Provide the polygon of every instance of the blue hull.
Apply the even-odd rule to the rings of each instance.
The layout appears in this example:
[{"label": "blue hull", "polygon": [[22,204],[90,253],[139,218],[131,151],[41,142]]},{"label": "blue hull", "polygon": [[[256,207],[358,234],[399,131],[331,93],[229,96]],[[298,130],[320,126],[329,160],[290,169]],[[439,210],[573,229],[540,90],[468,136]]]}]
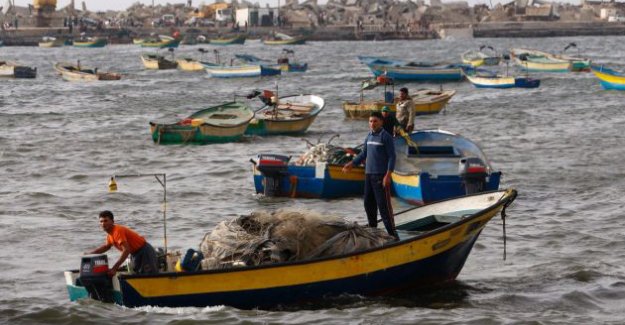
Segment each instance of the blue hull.
[{"label": "blue hull", "polygon": [[426,288],[453,281],[461,270],[480,232],[468,240],[461,243],[455,247],[432,257],[375,272],[338,280],[311,283],[294,286],[276,287],[264,289],[188,295],[158,297],[150,298],[140,296],[125,280],[121,280],[120,284],[123,295],[123,305],[131,308],[140,306],[197,307],[224,305],[242,309],[267,308],[283,305],[290,305],[307,302],[313,302],[322,300],[327,296],[335,296],[343,294],[351,294],[371,296],[391,294],[422,288]]},{"label": "blue hull", "polygon": [[622,84],[612,83],[604,81],[600,81],[601,84],[604,89],[609,90],[621,90],[621,91],[625,90],[625,84]]},{"label": "blue hull", "polygon": [[385,75],[390,78],[394,80],[409,81],[460,81],[464,78],[460,71],[452,73],[438,73],[434,74],[430,73],[414,73],[410,74],[406,73],[395,73],[391,71],[386,72],[381,70],[371,69],[371,70],[376,77],[381,75]]},{"label": "blue hull", "polygon": [[[466,195],[462,180],[459,176],[440,176],[433,178],[427,173],[423,173],[419,175],[419,186],[412,186],[393,182],[392,185],[395,195],[400,198],[413,204],[419,205],[428,204],[434,202]],[[484,191],[498,190],[501,176],[501,172],[493,172],[488,178]]]},{"label": "blue hull", "polygon": [[[278,196],[288,197],[311,198],[325,198],[323,199],[359,196],[364,194],[364,181],[352,180],[342,180],[332,179],[326,167],[324,173],[324,178],[315,178],[315,166],[299,166],[289,165],[288,170],[288,174],[282,178],[281,185],[281,192]],[[264,193],[264,176],[254,174],[254,181],[256,193]]]}]

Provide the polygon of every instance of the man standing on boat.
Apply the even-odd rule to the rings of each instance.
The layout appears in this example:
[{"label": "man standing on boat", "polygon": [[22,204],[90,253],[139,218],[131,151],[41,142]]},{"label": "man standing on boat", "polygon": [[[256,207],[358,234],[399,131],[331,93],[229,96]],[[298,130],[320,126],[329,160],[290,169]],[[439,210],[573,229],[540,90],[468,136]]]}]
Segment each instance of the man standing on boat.
[{"label": "man standing on boat", "polygon": [[109,271],[110,276],[115,275],[119,268],[129,255],[131,256],[131,261],[133,265],[133,272],[140,274],[149,274],[158,273],[157,259],[155,250],[144,238],[129,228],[119,225],[114,224],[114,217],[112,211],[104,210],[99,215],[99,222],[102,229],[108,234],[106,240],[105,244],[90,252],[90,254],[100,254],[108,251],[113,245],[122,253],[118,260]]},{"label": "man standing on boat", "polygon": [[409,133],[414,130],[415,108],[414,102],[408,93],[408,89],[404,87],[400,89],[400,96],[396,106],[397,108],[397,113],[396,117],[400,124],[403,130]]},{"label": "man standing on boat", "polygon": [[390,211],[390,196],[391,174],[394,169],[396,157],[393,136],[384,130],[383,125],[383,118],[381,112],[372,112],[369,118],[369,123],[370,131],[365,140],[363,150],[350,162],[343,167],[343,172],[347,172],[351,170],[354,165],[359,165],[366,158],[365,176],[364,205],[370,227],[377,228],[377,214],[378,210],[387,231],[391,236],[398,237]]},{"label": "man standing on boat", "polygon": [[381,111],[383,118],[383,129],[388,133],[393,136],[395,136],[395,128],[399,126],[401,126],[400,125],[397,119],[394,114],[392,114],[391,110],[388,106],[384,106],[381,110]]}]

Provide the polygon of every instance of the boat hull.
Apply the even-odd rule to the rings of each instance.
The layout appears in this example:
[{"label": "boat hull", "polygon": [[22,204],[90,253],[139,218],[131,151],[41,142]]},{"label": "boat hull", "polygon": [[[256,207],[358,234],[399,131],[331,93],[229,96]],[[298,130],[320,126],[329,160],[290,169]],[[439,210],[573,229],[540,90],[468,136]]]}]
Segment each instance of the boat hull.
[{"label": "boat hull", "polygon": [[282,74],[280,69],[268,67],[260,65],[247,65],[233,66],[211,65],[204,64],[204,68],[209,75],[214,78],[240,78],[251,77],[272,76]]},{"label": "boat hull", "polygon": [[176,48],[180,45],[180,40],[176,40],[175,39],[171,40],[166,40],[158,42],[152,42],[144,41],[140,43],[140,46],[146,48]]},{"label": "boat hull", "polygon": [[178,64],[177,62],[168,60],[161,56],[147,55],[142,55],[141,58],[143,64],[146,69],[157,70],[177,69]]},{"label": "boat hull", "polygon": [[253,118],[245,132],[245,134],[262,136],[269,135],[295,135],[305,133],[316,118],[316,114],[303,119],[282,121],[283,120],[274,120],[258,118]]},{"label": "boat hull", "polygon": [[266,45],[302,45],[306,43],[306,39],[304,38],[291,38],[293,39],[281,40],[265,40],[262,42]]},{"label": "boat hull", "polygon": [[204,67],[201,63],[196,60],[190,59],[179,59],[177,60],[176,60],[179,69],[185,71],[203,71]]},{"label": "boat hull", "polygon": [[599,66],[592,66],[592,71],[595,76],[599,79],[600,83],[604,89],[609,90],[621,90],[621,91],[625,90],[625,75],[620,75],[616,72],[610,69]]},{"label": "boat hull", "polygon": [[82,41],[74,40],[73,45],[74,47],[93,48],[101,48],[106,46],[108,42],[107,39],[102,38],[98,38],[98,39],[90,41]]},{"label": "boat hull", "polygon": [[231,127],[225,127],[209,125],[193,126],[173,125],[151,124],[150,129],[153,141],[158,144],[203,144],[222,143],[235,142],[241,139],[247,127],[247,124]]},{"label": "boat hull", "polygon": [[393,80],[404,81],[414,81],[418,82],[423,81],[433,81],[437,82],[454,81],[461,81],[464,77],[461,68],[426,68],[402,66],[369,65],[370,69],[375,76],[385,75]]},{"label": "boat hull", "polygon": [[0,65],[0,78],[30,79],[36,78],[37,72],[37,68],[29,67],[25,66],[17,65],[13,63],[8,63],[4,62],[4,63]]},{"label": "boat hull", "polygon": [[[434,177],[428,173],[423,173],[416,175],[400,175],[394,172],[392,175],[392,187],[395,195],[403,200],[415,205],[423,205],[438,201],[462,196],[466,195],[462,178],[457,175],[439,175]],[[501,172],[494,172],[489,175],[483,191],[493,191],[498,189],[501,177]]]},{"label": "boat hull", "polygon": [[[364,191],[364,181],[365,177],[364,168],[358,166],[347,173],[342,172],[342,166],[322,164],[318,164],[315,166],[302,166],[288,165],[287,175],[282,178],[280,186],[281,190],[276,196],[296,198],[321,198],[326,199],[357,196],[363,195]],[[264,186],[265,178],[255,166],[253,166],[253,174],[256,193],[264,193]]]},{"label": "boat hull", "polygon": [[211,39],[210,38],[209,43],[213,45],[227,45],[244,44],[246,39],[246,36],[242,35],[243,36],[232,37],[234,38],[216,39]]}]

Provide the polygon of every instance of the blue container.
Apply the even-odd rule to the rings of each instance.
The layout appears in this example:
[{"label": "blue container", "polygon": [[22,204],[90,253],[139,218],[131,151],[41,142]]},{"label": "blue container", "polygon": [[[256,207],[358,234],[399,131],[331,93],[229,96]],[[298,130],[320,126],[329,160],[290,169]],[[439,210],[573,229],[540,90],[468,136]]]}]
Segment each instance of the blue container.
[{"label": "blue container", "polygon": [[389,91],[388,91],[386,93],[385,91],[385,96],[384,96],[386,104],[387,103],[393,103],[394,99],[394,95],[393,92]]},{"label": "blue container", "polygon": [[183,270],[188,271],[194,271],[198,270],[201,262],[204,257],[202,253],[193,249],[188,249],[180,264]]}]

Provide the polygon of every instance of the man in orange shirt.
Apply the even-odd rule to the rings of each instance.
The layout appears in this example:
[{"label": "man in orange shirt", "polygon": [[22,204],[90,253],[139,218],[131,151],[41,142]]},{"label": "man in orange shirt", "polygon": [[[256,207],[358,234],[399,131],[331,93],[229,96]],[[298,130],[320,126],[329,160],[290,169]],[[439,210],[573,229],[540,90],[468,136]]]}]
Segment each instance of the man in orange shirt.
[{"label": "man in orange shirt", "polygon": [[133,272],[140,274],[147,274],[158,273],[157,259],[155,250],[144,238],[129,228],[119,225],[114,224],[114,217],[112,211],[104,210],[99,215],[99,222],[101,227],[107,234],[106,243],[89,253],[92,254],[99,254],[108,251],[113,245],[121,252],[121,256],[109,271],[109,275],[112,277],[130,254],[133,267]]}]

